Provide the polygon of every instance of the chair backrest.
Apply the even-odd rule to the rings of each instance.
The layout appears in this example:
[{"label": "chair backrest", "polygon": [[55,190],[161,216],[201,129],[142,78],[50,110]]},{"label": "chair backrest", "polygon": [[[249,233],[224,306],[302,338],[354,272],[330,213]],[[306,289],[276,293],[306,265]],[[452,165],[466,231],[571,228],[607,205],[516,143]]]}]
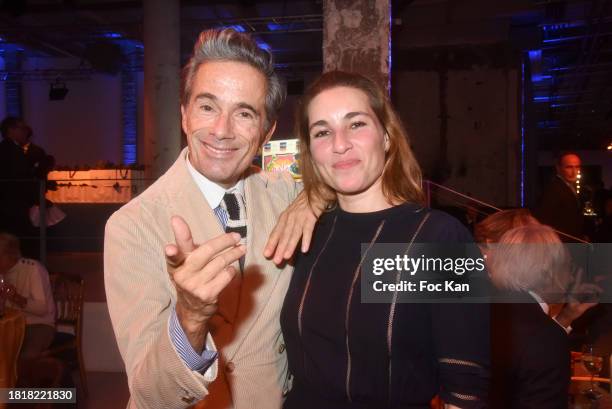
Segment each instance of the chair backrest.
[{"label": "chair backrest", "polygon": [[[4,317],[0,318],[0,361],[4,361],[0,366],[0,388],[11,388],[15,386],[17,378],[17,363],[24,337],[26,322],[25,316],[20,311],[12,309],[7,309]],[[1,403],[0,408],[4,408]]]},{"label": "chair backrest", "polygon": [[79,274],[53,273],[49,275],[56,307],[56,324],[66,326],[73,326],[75,331],[75,335],[79,335],[82,318],[83,301],[84,285],[84,281]]}]

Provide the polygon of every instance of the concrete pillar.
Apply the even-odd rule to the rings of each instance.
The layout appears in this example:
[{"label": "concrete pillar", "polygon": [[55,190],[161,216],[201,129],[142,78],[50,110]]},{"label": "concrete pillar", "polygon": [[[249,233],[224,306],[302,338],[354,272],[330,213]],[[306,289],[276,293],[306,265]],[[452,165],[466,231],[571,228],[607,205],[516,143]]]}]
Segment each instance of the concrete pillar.
[{"label": "concrete pillar", "polygon": [[181,147],[180,140],[181,136],[180,125],[180,100],[179,96],[180,80],[180,4],[179,0],[148,0],[143,2],[144,14],[144,161],[147,177],[158,177],[166,171],[177,157]]},{"label": "concrete pillar", "polygon": [[391,9],[390,0],[324,0],[323,5],[324,26],[323,35],[323,49],[324,71],[337,69],[358,72],[371,78],[389,90],[390,68],[390,17]]}]

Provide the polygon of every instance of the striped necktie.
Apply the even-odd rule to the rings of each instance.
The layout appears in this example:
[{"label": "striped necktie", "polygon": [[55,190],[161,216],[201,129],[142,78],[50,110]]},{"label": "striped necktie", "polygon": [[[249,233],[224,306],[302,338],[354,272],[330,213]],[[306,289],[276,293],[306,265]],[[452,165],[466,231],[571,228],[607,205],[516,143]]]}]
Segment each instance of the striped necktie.
[{"label": "striped necktie", "polygon": [[241,237],[241,243],[246,245],[247,231],[247,220],[246,207],[242,195],[236,192],[226,193],[221,201],[220,205],[225,211],[228,217],[224,227],[227,233],[234,232],[239,233]]}]

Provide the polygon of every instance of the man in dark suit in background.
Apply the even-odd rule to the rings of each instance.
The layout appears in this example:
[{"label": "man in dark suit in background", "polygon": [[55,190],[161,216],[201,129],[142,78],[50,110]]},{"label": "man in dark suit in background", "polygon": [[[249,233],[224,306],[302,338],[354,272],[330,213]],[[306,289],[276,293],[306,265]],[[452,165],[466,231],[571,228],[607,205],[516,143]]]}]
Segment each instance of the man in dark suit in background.
[{"label": "man in dark suit in background", "polygon": [[506,295],[514,302],[495,304],[492,309],[492,357],[493,365],[492,376],[491,407],[496,409],[541,408],[554,409],[566,407],[561,405],[567,402],[570,370],[569,340],[563,328],[548,316],[542,306],[527,293],[517,292]]},{"label": "man in dark suit in background", "polygon": [[571,279],[569,256],[558,237],[550,227],[537,224],[530,224],[511,229],[503,235],[496,246],[490,250],[487,264],[492,282],[500,292],[496,294],[498,302],[491,306],[491,354],[492,382],[490,407],[496,409],[556,409],[567,408],[570,378],[570,353],[568,337],[564,328],[549,316],[551,304],[562,302]]},{"label": "man in dark suit in background", "polygon": [[559,156],[556,168],[556,174],[545,190],[543,194],[540,202],[534,213],[537,219],[542,223],[548,225],[561,232],[574,237],[572,238],[561,234],[561,239],[566,242],[571,242],[578,241],[574,238],[584,239],[584,218],[582,212],[582,207],[576,189],[576,183],[579,178],[581,165],[581,160],[579,156],[574,153],[566,152]]},{"label": "man in dark suit in background", "polygon": [[0,124],[0,130],[3,139],[0,146],[0,228],[20,237],[22,244],[22,250],[27,257],[38,258],[38,250],[37,231],[30,222],[29,211],[33,205],[39,204],[39,182],[45,180],[48,173],[54,165],[54,159],[45,153],[43,149],[31,142],[32,131],[22,118],[8,116]]}]

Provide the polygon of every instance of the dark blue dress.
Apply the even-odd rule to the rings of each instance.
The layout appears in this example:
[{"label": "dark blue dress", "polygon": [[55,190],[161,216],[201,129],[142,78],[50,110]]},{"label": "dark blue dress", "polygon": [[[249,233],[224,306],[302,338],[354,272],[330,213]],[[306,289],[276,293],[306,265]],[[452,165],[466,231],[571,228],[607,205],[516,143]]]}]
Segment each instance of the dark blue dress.
[{"label": "dark blue dress", "polygon": [[420,242],[472,242],[470,234],[458,221],[444,213],[421,208],[410,203],[377,212],[358,214],[344,212],[339,208],[324,214],[317,225],[313,243],[308,254],[299,256],[281,314],[281,323],[288,354],[289,368],[293,376],[293,388],[289,393],[284,407],[288,409],[315,408],[321,409],[428,408],[432,397],[439,395],[447,402],[463,408],[486,408],[489,358],[489,307],[482,304],[432,304],[398,303],[391,318],[390,304],[361,303],[361,280],[355,280],[357,268],[361,258],[361,243],[370,243],[384,220],[384,224],[376,239],[377,243],[408,243],[425,214],[431,212],[416,240]]}]

